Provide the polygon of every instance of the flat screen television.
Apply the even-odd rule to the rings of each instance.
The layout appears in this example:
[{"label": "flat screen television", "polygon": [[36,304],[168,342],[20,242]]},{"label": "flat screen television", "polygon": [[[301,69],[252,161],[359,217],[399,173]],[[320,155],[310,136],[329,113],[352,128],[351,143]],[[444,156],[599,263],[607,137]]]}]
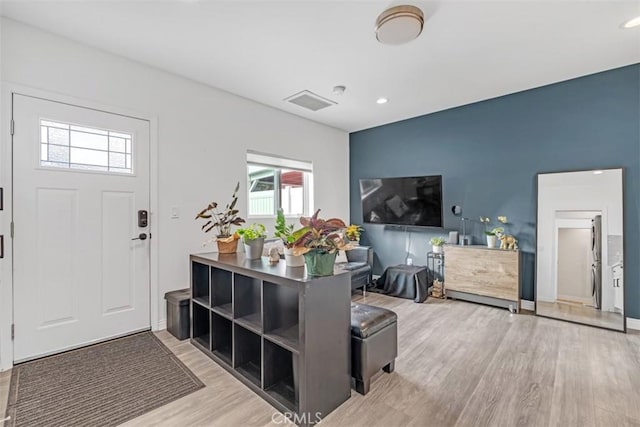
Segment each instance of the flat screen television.
[{"label": "flat screen television", "polygon": [[431,227],[443,227],[442,200],[442,175],[433,176],[385,178],[369,179],[360,179],[360,187],[363,217],[365,223]]}]

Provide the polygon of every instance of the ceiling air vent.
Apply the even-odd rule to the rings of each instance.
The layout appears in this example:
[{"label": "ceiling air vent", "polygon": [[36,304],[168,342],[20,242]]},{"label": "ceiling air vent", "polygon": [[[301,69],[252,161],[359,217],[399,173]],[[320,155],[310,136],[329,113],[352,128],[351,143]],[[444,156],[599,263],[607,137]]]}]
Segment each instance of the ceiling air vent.
[{"label": "ceiling air vent", "polygon": [[313,111],[317,111],[330,106],[338,104],[337,103],[306,90],[305,90],[284,99],[286,101],[307,109]]}]

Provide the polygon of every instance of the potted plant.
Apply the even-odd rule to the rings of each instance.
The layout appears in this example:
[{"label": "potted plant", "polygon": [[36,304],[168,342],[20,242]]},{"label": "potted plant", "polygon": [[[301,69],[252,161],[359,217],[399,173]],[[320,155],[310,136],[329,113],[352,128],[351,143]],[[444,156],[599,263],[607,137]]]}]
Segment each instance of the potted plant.
[{"label": "potted plant", "polygon": [[364,230],[361,226],[354,224],[352,224],[347,227],[345,231],[345,235],[349,241],[355,244],[359,244],[359,242],[361,235]]},{"label": "potted plant", "polygon": [[433,253],[442,253],[443,251],[443,246],[446,242],[445,238],[440,236],[435,236],[437,237],[432,237],[430,240],[430,244],[432,245],[432,249]]},{"label": "potted plant", "polygon": [[[504,228],[500,226],[497,226],[489,230],[491,222],[491,218],[481,216],[480,221],[485,225],[485,229],[484,233],[486,237],[487,243],[487,248],[495,248],[497,239],[499,237],[504,233]],[[506,224],[507,220],[506,216],[498,216],[497,219],[499,223]]]},{"label": "potted plant", "polygon": [[293,242],[294,255],[304,255],[307,272],[310,276],[323,276],[332,275],[334,267],[336,256],[339,250],[348,250],[352,248],[352,245],[346,243],[342,234],[343,230],[346,228],[346,224],[341,219],[333,218],[325,220],[318,217],[320,210],[317,210],[312,217],[301,217],[300,222],[303,226],[299,231],[301,236]]},{"label": "potted plant", "polygon": [[204,243],[206,244],[214,240],[217,242],[219,253],[235,253],[237,250],[237,242],[239,235],[230,231],[233,225],[238,226],[246,222],[244,219],[238,216],[239,211],[235,208],[238,200],[237,193],[239,189],[239,182],[238,182],[233,193],[231,201],[222,209],[218,209],[218,202],[211,202],[202,210],[196,215],[196,219],[201,219],[206,220],[205,224],[200,228],[206,233],[216,229],[216,237]]},{"label": "potted plant", "polygon": [[237,233],[241,236],[244,245],[246,258],[251,260],[260,259],[262,255],[266,233],[266,229],[264,225],[256,223],[252,223],[249,227],[237,229]]},{"label": "potted plant", "polygon": [[295,231],[293,224],[287,225],[285,217],[282,209],[279,209],[277,213],[274,235],[282,240],[284,247],[285,262],[288,267],[303,267],[305,263],[303,255],[293,255],[293,244],[305,231],[302,229]]}]

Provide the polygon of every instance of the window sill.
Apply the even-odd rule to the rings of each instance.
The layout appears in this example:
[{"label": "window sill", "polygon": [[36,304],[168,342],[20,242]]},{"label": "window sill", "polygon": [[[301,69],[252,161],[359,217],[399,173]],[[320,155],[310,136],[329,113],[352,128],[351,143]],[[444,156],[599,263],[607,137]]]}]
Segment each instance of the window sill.
[{"label": "window sill", "polygon": [[[249,215],[248,214],[247,219],[276,219],[276,215],[274,214],[272,215]],[[293,220],[297,220],[301,216],[310,216],[307,214],[302,213],[304,214],[294,215],[285,215],[285,219]]]}]

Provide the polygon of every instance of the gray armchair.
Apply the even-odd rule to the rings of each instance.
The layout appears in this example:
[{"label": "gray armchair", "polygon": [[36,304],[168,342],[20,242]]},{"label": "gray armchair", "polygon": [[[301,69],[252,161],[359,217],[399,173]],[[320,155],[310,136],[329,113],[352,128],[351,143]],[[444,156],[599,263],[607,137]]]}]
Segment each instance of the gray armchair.
[{"label": "gray armchair", "polygon": [[340,267],[350,272],[351,276],[351,287],[352,291],[357,289],[362,288],[364,294],[368,285],[372,282],[373,256],[373,249],[369,246],[358,246],[346,252],[348,263],[339,264]]}]

